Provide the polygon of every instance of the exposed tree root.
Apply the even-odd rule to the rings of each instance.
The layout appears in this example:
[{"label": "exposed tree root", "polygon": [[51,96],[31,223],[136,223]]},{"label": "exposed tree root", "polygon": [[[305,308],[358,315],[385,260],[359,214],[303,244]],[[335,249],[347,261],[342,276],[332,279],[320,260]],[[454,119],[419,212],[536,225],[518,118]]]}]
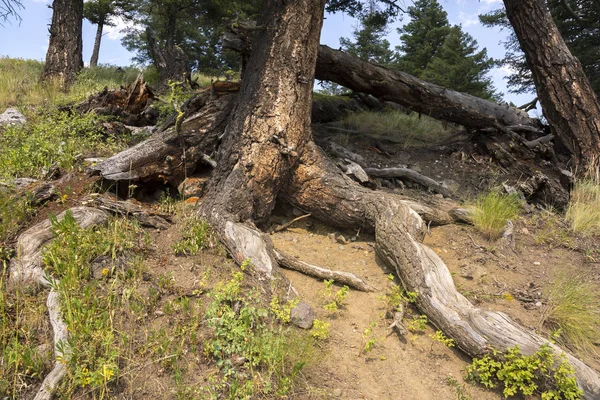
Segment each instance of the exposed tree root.
[{"label": "exposed tree root", "polygon": [[370,176],[384,178],[396,178],[408,180],[419,184],[437,193],[439,193],[447,197],[453,197],[453,194],[443,186],[434,180],[413,170],[406,168],[386,168],[382,169],[374,168],[365,168],[365,172]]},{"label": "exposed tree root", "polygon": [[408,291],[418,292],[417,305],[434,325],[456,341],[457,345],[470,356],[476,357],[495,349],[503,351],[518,344],[524,354],[534,354],[542,344],[549,344],[556,353],[565,355],[574,368],[579,385],[584,390],[586,399],[600,399],[600,377],[598,373],[573,356],[547,340],[521,327],[503,313],[483,310],[476,307],[457,291],[449,271],[439,256],[428,247],[420,243],[424,235],[424,225],[420,217],[406,206],[397,196],[378,192],[369,192],[360,187],[338,172],[318,149],[313,147],[305,156],[286,194],[287,200],[326,222],[345,227],[354,225],[373,230],[376,236],[376,252],[384,261],[393,266]]},{"label": "exposed tree root", "polygon": [[330,270],[317,266],[306,263],[280,251],[275,250],[275,255],[277,260],[282,267],[293,270],[320,279],[330,279],[340,284],[345,285],[353,289],[365,292],[372,292],[378,290],[353,274],[347,272]]},{"label": "exposed tree root", "polygon": [[[12,260],[10,266],[10,276],[9,281],[11,285],[39,285],[45,287],[53,286],[53,278],[48,276],[42,269],[42,251],[54,237],[51,231],[51,220],[46,220],[30,228],[19,237],[17,245],[19,256]],[[47,304],[50,320],[54,334],[54,352],[56,360],[53,370],[45,377],[39,390],[33,400],[50,400],[55,392],[59,383],[66,373],[66,363],[58,361],[58,356],[67,357],[70,350],[67,343],[68,335],[67,328],[62,318],[60,307],[59,295],[53,287],[48,295]],[[69,210],[82,229],[103,223],[107,220],[107,214],[99,209],[84,207],[76,207]],[[67,214],[63,212],[56,217],[59,221]]]}]

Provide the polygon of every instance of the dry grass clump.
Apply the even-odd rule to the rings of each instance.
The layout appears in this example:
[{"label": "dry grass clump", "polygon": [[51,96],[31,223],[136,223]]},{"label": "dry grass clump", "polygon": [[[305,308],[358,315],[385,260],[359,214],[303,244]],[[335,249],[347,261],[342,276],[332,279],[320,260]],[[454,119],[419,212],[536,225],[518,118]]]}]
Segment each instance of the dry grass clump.
[{"label": "dry grass clump", "polygon": [[490,193],[480,195],[477,199],[474,208],[473,223],[478,230],[489,240],[494,240],[500,237],[507,221],[517,217],[521,206],[521,200],[517,197],[513,195],[508,195],[495,192],[488,192]]},{"label": "dry grass clump", "polygon": [[558,273],[557,277],[545,292],[546,306],[541,320],[542,324],[556,332],[560,341],[566,345],[580,351],[591,352],[598,352],[595,345],[600,339],[600,298],[596,286],[579,275],[573,275],[572,271],[564,269]]},{"label": "dry grass clump", "polygon": [[[586,235],[596,235],[600,234],[600,168],[596,166],[590,168],[584,176],[576,181],[571,193],[571,199],[566,214],[566,218],[571,228],[574,232]],[[597,162],[592,161],[589,165],[597,165]]]}]

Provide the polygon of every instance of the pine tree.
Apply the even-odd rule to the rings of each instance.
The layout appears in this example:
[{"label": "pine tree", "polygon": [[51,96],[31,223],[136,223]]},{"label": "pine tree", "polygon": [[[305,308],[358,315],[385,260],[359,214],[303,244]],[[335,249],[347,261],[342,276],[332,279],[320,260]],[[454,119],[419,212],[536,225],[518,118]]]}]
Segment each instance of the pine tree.
[{"label": "pine tree", "polygon": [[343,50],[364,60],[381,65],[388,65],[393,62],[394,54],[390,47],[389,41],[385,38],[388,33],[387,26],[387,16],[379,12],[375,11],[362,17],[360,21],[360,25],[355,28],[353,32],[354,41],[348,38],[340,38],[340,43]]},{"label": "pine tree", "polygon": [[418,0],[407,10],[411,21],[397,30],[400,35],[402,44],[395,49],[399,52],[397,68],[410,74],[420,77],[422,72],[427,66],[436,54],[438,50],[443,44],[450,31],[450,27],[446,13],[437,0]]},{"label": "pine tree", "polygon": [[430,82],[438,84],[448,88],[488,99],[498,99],[488,74],[496,61],[488,58],[486,48],[478,51],[476,40],[468,34],[462,31],[461,26],[451,26],[448,21],[447,14],[437,0],[418,0],[408,10],[411,21],[398,30],[402,44],[396,48],[400,52],[395,68]]},{"label": "pine tree", "polygon": [[492,84],[491,79],[487,74],[495,66],[495,61],[487,56],[487,52],[485,48],[477,52],[477,42],[472,36],[465,32],[458,26],[454,26],[435,55],[422,73],[421,78],[427,81],[458,91],[471,94],[481,98],[499,100]]}]

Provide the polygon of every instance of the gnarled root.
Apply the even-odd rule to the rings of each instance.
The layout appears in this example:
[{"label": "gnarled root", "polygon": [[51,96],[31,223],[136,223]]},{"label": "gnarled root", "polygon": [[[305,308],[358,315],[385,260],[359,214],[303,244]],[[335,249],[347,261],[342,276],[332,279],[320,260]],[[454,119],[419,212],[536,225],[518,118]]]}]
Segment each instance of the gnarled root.
[{"label": "gnarled root", "polygon": [[450,273],[442,260],[434,251],[422,244],[425,226],[418,214],[409,208],[396,195],[369,191],[359,186],[338,171],[317,147],[313,145],[305,155],[285,194],[289,202],[322,220],[343,227],[361,226],[376,233],[376,252],[384,261],[393,266],[408,291],[418,292],[417,304],[433,324],[454,340],[463,351],[474,358],[494,349],[503,351],[518,344],[523,354],[531,354],[537,351],[542,344],[549,344],[556,353],[564,354],[574,368],[579,385],[584,390],[586,399],[600,399],[600,375],[581,361],[545,339],[523,328],[503,313],[483,310],[476,307],[457,291]]},{"label": "gnarled root", "polygon": [[[42,268],[42,251],[50,242],[54,236],[51,230],[51,223],[48,219],[30,228],[19,237],[17,242],[19,256],[11,261],[10,268],[10,285],[39,285],[45,287],[52,286],[54,279],[45,274]],[[65,359],[70,351],[67,344],[68,334],[66,325],[62,318],[60,308],[59,295],[53,287],[48,295],[47,304],[50,320],[54,334],[54,352],[56,360],[53,369],[45,378],[34,400],[50,400],[62,378],[66,373],[66,363],[57,360],[59,355]],[[84,228],[104,223],[108,217],[106,213],[97,209],[86,207],[76,207],[69,210],[79,225]],[[65,217],[66,211],[57,216],[58,221]]]}]

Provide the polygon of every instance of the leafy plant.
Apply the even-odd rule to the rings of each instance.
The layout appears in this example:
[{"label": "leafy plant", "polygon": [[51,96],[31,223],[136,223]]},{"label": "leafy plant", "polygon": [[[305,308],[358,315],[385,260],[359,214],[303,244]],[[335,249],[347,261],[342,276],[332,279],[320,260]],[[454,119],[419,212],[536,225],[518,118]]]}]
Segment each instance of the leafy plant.
[{"label": "leafy plant", "polygon": [[566,360],[564,355],[556,356],[549,344],[541,345],[537,352],[530,356],[522,355],[518,346],[509,349],[503,354],[494,351],[492,355],[486,355],[481,358],[475,358],[467,370],[468,378],[489,388],[502,387],[504,397],[514,396],[518,394],[529,395],[540,392],[542,400],[559,399],[566,399],[573,400],[582,398],[583,391],[578,387],[573,368]]},{"label": "leafy plant", "polygon": [[344,286],[334,293],[332,287],[335,281],[331,280],[324,280],[325,288],[322,293],[326,299],[326,304],[322,307],[326,310],[330,312],[334,312],[343,306],[345,300],[348,294],[349,290],[348,286]]},{"label": "leafy plant", "polygon": [[408,303],[415,303],[417,299],[418,294],[415,292],[409,292],[405,291],[402,287],[394,282],[395,278],[393,274],[388,274],[387,277],[388,282],[388,286],[385,294],[382,298],[386,305],[386,310],[393,310],[397,309],[401,305]]},{"label": "leafy plant", "polygon": [[468,393],[466,388],[464,384],[459,383],[457,379],[451,375],[449,375],[446,380],[447,384],[455,389],[456,397],[457,395],[457,400],[472,400],[472,398]]},{"label": "leafy plant", "polygon": [[330,323],[321,320],[315,319],[313,322],[313,326],[311,329],[310,333],[315,339],[319,340],[323,340],[328,339],[330,335],[329,331],[330,325]]},{"label": "leafy plant", "polygon": [[475,226],[487,239],[492,240],[497,239],[501,234],[507,220],[513,219],[517,216],[521,206],[519,198],[513,195],[506,195],[495,192],[491,192],[486,194],[480,195],[477,199],[474,209],[473,222]]},{"label": "leafy plant", "polygon": [[183,235],[182,239],[173,245],[173,249],[176,255],[196,255],[199,251],[204,249],[208,246],[210,242],[209,238],[211,234],[210,227],[205,221],[195,214],[186,218],[181,231]]},{"label": "leafy plant", "polygon": [[447,347],[454,347],[455,345],[455,341],[451,338],[447,338],[444,333],[440,330],[436,330],[436,331],[433,335],[429,335],[433,340],[442,344]]},{"label": "leafy plant", "polygon": [[362,337],[365,342],[362,349],[364,353],[367,353],[371,351],[376,344],[378,340],[374,334],[374,330],[377,326],[377,322],[371,322],[367,328],[363,331]]},{"label": "leafy plant", "polygon": [[421,315],[417,317],[414,317],[408,322],[406,326],[409,331],[414,332],[422,332],[426,330],[427,326],[428,320],[426,315]]},{"label": "leafy plant", "polygon": [[228,394],[229,398],[253,397],[274,392],[284,395],[290,391],[295,378],[306,362],[303,358],[309,346],[307,342],[290,330],[277,325],[275,321],[276,315],[267,308],[261,307],[258,293],[251,290],[242,291],[243,271],[233,272],[230,281],[218,284],[210,295],[212,300],[205,312],[205,320],[213,335],[204,342],[204,354],[214,360],[221,371],[229,387]]}]

